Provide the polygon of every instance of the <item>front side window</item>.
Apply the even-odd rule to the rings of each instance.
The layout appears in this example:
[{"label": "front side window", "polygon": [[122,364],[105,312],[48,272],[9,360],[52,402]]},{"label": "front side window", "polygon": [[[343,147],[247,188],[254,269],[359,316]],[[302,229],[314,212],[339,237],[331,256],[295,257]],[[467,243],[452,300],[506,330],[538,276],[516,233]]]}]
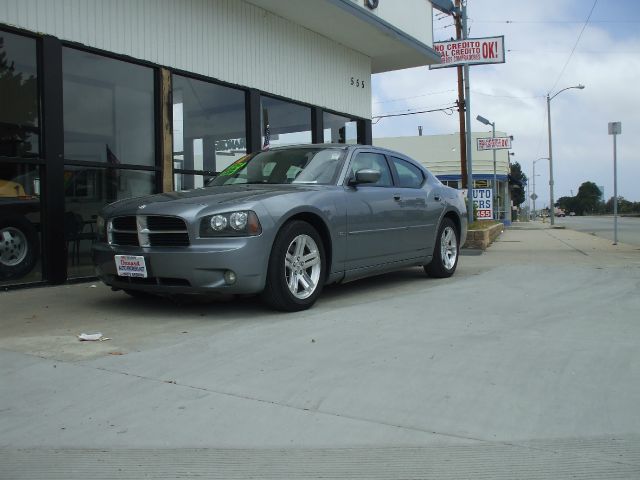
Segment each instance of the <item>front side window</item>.
[{"label": "front side window", "polygon": [[37,65],[36,43],[35,39],[0,31],[0,156],[13,157],[39,157],[39,111]]},{"label": "front side window", "polygon": [[388,165],[384,155],[373,153],[358,153],[352,162],[350,170],[350,178],[354,178],[357,171],[365,169],[379,171],[381,174],[380,179],[375,183],[366,184],[366,186],[392,186],[393,184],[392,176]]},{"label": "front side window", "polygon": [[66,160],[100,162],[114,166],[125,164],[155,166],[154,101],[154,78],[153,69],[87,52],[65,47],[63,53],[64,152]]},{"label": "front side window", "polygon": [[421,170],[414,165],[401,159],[394,157],[390,157],[398,174],[399,186],[405,188],[420,188],[424,181],[424,176]]},{"label": "front side window", "polygon": [[337,149],[319,149],[305,148],[303,149],[293,149],[266,151],[247,156],[237,161],[222,172],[209,185],[256,184],[334,184],[339,173],[343,160],[343,150]]}]

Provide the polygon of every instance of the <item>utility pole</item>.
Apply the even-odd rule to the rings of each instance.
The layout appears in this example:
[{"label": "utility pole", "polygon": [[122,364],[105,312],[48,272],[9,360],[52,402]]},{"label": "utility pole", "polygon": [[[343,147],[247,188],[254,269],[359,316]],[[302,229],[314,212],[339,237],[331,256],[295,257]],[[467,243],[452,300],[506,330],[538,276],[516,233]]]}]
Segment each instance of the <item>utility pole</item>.
[{"label": "utility pole", "polygon": [[[466,129],[465,124],[465,109],[466,109],[463,86],[463,66],[457,66],[458,88],[458,106],[460,129],[460,156],[461,178],[461,185],[463,189],[467,187],[466,141],[465,136]],[[456,29],[456,39],[459,40],[463,39],[462,32],[462,14],[460,8],[460,0],[456,0],[455,3],[458,13],[454,17]]]},{"label": "utility pole", "polygon": [[[466,135],[467,170],[467,192],[468,204],[467,208],[468,218],[468,222],[470,225],[473,221],[473,188],[472,165],[471,133],[469,130]],[[471,124],[471,110],[470,87],[469,65],[465,64],[463,68],[464,72],[465,94],[466,127],[469,129]],[[462,32],[463,40],[467,40],[467,21],[466,0],[462,2]]]}]

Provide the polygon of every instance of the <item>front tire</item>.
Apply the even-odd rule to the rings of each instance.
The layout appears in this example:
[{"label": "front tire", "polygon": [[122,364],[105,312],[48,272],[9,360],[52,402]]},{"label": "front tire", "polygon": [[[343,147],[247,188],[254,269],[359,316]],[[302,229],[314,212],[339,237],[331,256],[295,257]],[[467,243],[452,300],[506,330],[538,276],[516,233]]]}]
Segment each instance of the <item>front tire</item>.
[{"label": "front tire", "polygon": [[426,273],[430,276],[438,278],[446,278],[452,276],[457,267],[459,248],[459,241],[456,226],[450,218],[444,218],[439,228],[431,262],[424,267]]},{"label": "front tire", "polygon": [[324,246],[318,233],[309,223],[295,220],[284,225],[276,237],[270,256],[265,289],[262,293],[263,300],[272,307],[278,310],[291,312],[304,310],[310,308],[314,304],[321,292],[326,278],[326,266]]}]

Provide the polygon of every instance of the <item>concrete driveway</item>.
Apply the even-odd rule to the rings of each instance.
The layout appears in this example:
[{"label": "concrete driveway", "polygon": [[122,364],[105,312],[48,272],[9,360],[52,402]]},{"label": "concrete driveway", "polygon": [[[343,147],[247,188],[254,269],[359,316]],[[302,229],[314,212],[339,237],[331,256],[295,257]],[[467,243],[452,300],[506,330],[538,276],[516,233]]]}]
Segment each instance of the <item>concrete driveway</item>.
[{"label": "concrete driveway", "polygon": [[[83,284],[0,293],[0,478],[217,478],[640,478],[640,321],[640,250],[628,245],[612,246],[607,240],[568,230],[548,230],[525,224],[507,230],[483,256],[462,256],[457,274],[448,280],[427,279],[418,268],[327,289],[313,310],[296,314],[272,313],[255,299],[178,305],[165,300],[139,301],[96,284]],[[76,333],[99,331],[112,339],[104,342],[78,342]]]}]

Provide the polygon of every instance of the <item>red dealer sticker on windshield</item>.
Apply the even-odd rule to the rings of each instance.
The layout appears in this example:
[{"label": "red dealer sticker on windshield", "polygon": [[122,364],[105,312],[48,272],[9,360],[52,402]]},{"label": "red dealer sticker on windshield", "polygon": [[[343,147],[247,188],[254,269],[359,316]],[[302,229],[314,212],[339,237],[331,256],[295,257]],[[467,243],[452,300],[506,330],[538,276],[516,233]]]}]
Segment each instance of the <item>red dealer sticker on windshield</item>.
[{"label": "red dealer sticker on windshield", "polygon": [[115,255],[115,262],[118,276],[129,277],[138,277],[147,278],[147,271],[144,256],[119,255]]}]

